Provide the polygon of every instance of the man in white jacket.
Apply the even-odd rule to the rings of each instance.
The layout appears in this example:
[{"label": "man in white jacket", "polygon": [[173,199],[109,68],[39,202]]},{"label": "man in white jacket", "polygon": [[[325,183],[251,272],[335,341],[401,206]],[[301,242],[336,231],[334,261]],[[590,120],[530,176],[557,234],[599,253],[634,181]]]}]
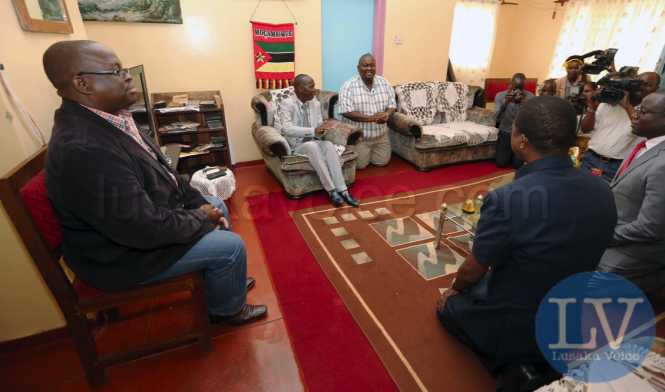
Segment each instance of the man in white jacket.
[{"label": "man in white jacket", "polygon": [[301,74],[294,79],[294,90],[295,94],[282,102],[276,114],[275,126],[285,137],[294,152],[308,157],[318,176],[324,188],[328,193],[332,204],[337,208],[345,202],[354,207],[358,207],[359,203],[349,192],[346,185],[339,156],[332,142],[321,139],[325,132],[333,127],[332,123],[323,121],[320,102],[316,98],[317,91],[314,80],[309,75]]}]

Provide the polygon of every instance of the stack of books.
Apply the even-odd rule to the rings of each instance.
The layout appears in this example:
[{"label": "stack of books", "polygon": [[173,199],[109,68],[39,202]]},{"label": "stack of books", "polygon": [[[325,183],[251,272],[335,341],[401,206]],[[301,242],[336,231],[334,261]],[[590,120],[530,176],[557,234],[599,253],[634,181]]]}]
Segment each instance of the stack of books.
[{"label": "stack of books", "polygon": [[218,109],[218,107],[215,101],[213,100],[203,100],[199,102],[199,106],[201,110],[212,109]]},{"label": "stack of books", "polygon": [[206,117],[208,128],[211,129],[221,129],[222,127],[222,123],[221,114],[219,113],[211,113]]},{"label": "stack of books", "polygon": [[179,122],[174,122],[166,125],[159,130],[165,133],[170,133],[168,134],[187,132],[193,131],[197,131],[198,127],[200,124],[195,122],[187,121],[183,121]]}]

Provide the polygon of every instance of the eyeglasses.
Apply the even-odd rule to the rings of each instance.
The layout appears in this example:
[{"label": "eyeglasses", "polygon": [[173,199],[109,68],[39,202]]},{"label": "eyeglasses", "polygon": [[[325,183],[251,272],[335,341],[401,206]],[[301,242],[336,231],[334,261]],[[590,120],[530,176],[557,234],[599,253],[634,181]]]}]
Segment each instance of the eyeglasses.
[{"label": "eyeglasses", "polygon": [[121,76],[125,76],[129,74],[129,69],[127,68],[120,68],[122,69],[117,69],[106,71],[82,71],[76,74],[79,75],[106,75]]},{"label": "eyeglasses", "polygon": [[661,112],[655,112],[647,111],[641,106],[643,105],[637,105],[634,110],[637,116],[640,116],[648,114],[658,114],[662,115],[665,114],[665,113]]}]

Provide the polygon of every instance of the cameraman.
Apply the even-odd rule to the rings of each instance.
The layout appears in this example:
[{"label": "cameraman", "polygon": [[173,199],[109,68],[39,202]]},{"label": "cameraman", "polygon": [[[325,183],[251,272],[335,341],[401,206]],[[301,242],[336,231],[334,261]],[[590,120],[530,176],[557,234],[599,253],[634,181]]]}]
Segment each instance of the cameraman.
[{"label": "cameraman", "polygon": [[[596,106],[592,104],[587,105],[586,113],[581,122],[581,132],[586,133],[594,131],[588,145],[589,149],[584,155],[582,162],[582,168],[588,171],[593,175],[602,177],[607,183],[611,182],[621,164],[639,141],[638,137],[631,133],[631,119],[635,112],[634,107],[640,104],[643,94],[624,92],[624,98],[616,103],[601,103]],[[610,80],[622,80],[621,76],[617,74],[610,76]]]},{"label": "cameraman", "polygon": [[584,64],[583,56],[574,55],[567,58],[564,64],[566,71],[566,76],[563,77],[556,80],[556,95],[569,101],[571,97],[579,96],[582,91],[584,83],[588,80],[582,71]]},{"label": "cameraman", "polygon": [[526,81],[526,76],[522,73],[515,73],[512,78],[508,89],[497,94],[495,100],[496,125],[499,130],[497,145],[496,160],[496,165],[500,167],[512,166],[516,168],[522,167],[522,161],[515,156],[511,148],[511,137],[512,125],[523,102],[532,97],[532,93],[524,89]]}]

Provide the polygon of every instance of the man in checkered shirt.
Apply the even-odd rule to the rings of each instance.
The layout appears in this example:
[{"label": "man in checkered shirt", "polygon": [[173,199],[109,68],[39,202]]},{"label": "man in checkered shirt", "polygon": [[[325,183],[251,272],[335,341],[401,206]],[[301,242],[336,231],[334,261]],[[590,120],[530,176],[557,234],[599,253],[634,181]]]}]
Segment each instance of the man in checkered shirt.
[{"label": "man in checkered shirt", "polygon": [[376,75],[376,62],[373,56],[368,53],[360,57],[357,68],[359,74],[344,83],[340,90],[339,97],[339,108],[345,122],[361,128],[364,136],[363,140],[356,145],[356,150],[358,154],[357,167],[361,169],[366,167],[371,163],[377,166],[387,165],[390,160],[391,152],[390,142],[387,131],[387,122],[390,116],[396,109],[396,103],[394,90],[387,80],[380,76]]}]

